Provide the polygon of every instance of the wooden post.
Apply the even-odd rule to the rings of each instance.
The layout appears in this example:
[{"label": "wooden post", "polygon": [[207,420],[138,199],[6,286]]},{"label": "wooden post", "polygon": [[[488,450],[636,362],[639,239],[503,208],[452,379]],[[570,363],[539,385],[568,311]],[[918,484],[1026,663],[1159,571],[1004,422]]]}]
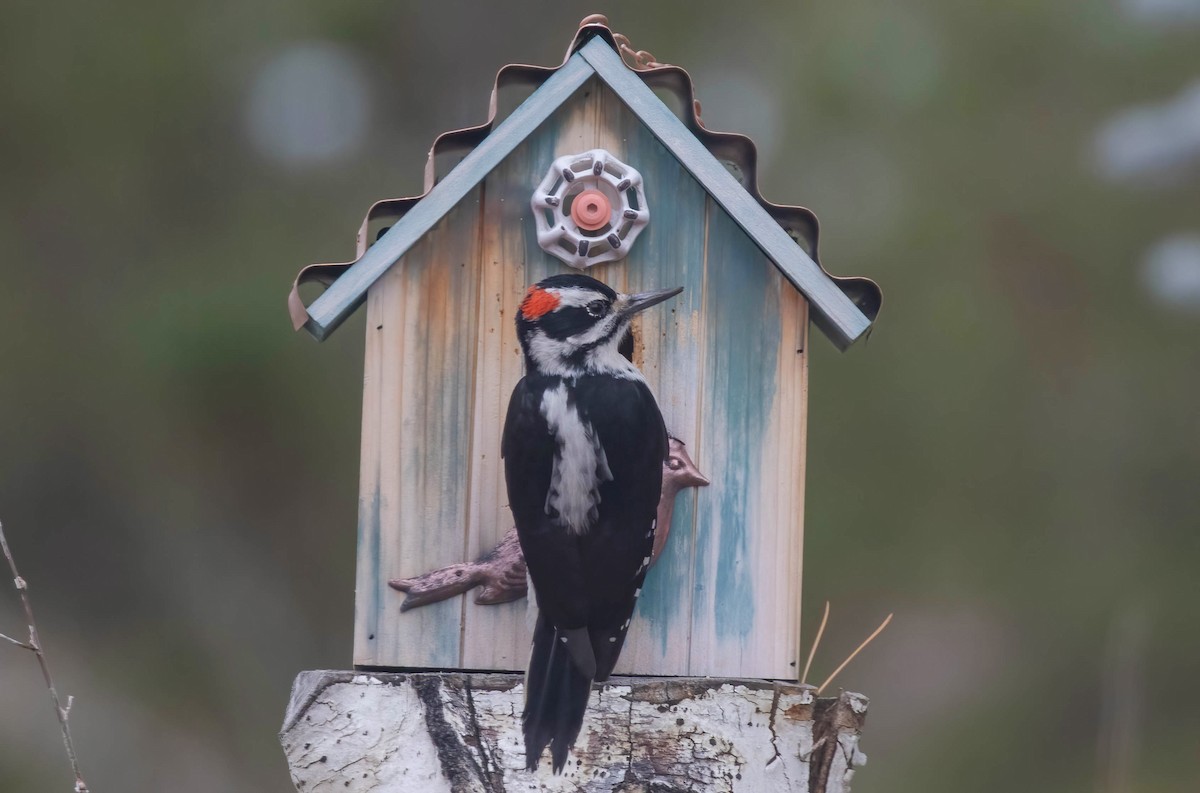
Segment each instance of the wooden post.
[{"label": "wooden post", "polygon": [[516,793],[520,791],[612,793],[845,793],[856,768],[867,761],[857,746],[868,703],[864,696],[846,692],[836,698],[817,699],[811,686],[759,680],[700,678],[616,678],[595,688],[582,731],[563,775],[552,775],[547,758],[536,772],[525,772],[520,720],[524,693],[521,676],[515,674],[312,672],[297,676],[280,737],[296,788],[300,793],[390,791],[421,793]]}]

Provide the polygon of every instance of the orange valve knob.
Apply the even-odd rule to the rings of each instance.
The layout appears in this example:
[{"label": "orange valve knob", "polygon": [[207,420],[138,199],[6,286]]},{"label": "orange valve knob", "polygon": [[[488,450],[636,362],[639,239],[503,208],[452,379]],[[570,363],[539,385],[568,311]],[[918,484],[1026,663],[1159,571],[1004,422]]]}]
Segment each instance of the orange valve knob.
[{"label": "orange valve knob", "polygon": [[577,195],[571,205],[571,217],[577,227],[586,231],[598,231],[611,221],[611,204],[607,196],[598,189],[587,189]]}]

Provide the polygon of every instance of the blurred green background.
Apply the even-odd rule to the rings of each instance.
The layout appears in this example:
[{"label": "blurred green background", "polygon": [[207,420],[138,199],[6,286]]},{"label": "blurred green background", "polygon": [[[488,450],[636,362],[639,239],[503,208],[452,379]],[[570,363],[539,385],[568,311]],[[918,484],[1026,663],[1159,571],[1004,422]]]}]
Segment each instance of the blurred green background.
[{"label": "blurred green background", "polygon": [[[420,193],[424,154],[437,132],[483,121],[494,71],[507,62],[558,63],[580,17],[601,10],[635,45],[692,71],[710,128],[746,132],[760,143],[765,196],[814,208],[824,223],[820,250],[833,273],[872,276],[884,286],[885,308],[873,337],[843,355],[822,339],[813,345],[806,552],[806,637],[829,598],[834,611],[813,677],[820,680],[890,611],[894,623],[837,681],[873,699],[855,791],[1195,791],[1200,789],[1200,92],[1200,0],[777,3],[659,2],[562,3],[184,2],[43,3],[7,0],[0,30],[0,516],[32,590],[61,691],[78,696],[72,719],[81,762],[94,791],[290,791],[277,731],[295,672],[350,664],[363,314],[321,345],[291,331],[283,298],[301,264],[351,259],[358,222],[374,199]],[[33,657],[0,645],[0,791],[69,790],[60,739]],[[0,632],[22,634],[16,599],[0,591]]]}]

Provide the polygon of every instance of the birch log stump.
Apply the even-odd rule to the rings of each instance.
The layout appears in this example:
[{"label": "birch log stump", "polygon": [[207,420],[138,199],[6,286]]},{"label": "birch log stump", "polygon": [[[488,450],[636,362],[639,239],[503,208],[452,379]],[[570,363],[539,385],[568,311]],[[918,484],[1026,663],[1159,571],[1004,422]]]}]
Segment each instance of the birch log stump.
[{"label": "birch log stump", "polygon": [[590,793],[845,793],[856,768],[867,761],[857,746],[869,700],[851,692],[829,699],[816,699],[812,687],[759,680],[696,678],[615,678],[595,688],[581,733],[563,775],[553,776],[548,758],[535,773],[525,772],[520,720],[524,693],[520,674],[418,673],[383,673],[312,671],[297,676],[280,737],[296,789],[302,793],[385,791],[408,793],[494,793],[586,791]]}]

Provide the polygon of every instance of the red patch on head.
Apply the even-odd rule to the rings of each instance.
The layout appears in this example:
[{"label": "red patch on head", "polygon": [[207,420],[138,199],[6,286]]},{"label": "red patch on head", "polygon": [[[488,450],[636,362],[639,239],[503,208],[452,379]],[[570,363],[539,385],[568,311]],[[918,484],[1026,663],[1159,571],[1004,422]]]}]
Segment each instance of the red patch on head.
[{"label": "red patch on head", "polygon": [[559,306],[560,302],[559,298],[546,290],[533,286],[528,291],[520,307],[523,317],[528,320],[535,320],[552,311]]}]

